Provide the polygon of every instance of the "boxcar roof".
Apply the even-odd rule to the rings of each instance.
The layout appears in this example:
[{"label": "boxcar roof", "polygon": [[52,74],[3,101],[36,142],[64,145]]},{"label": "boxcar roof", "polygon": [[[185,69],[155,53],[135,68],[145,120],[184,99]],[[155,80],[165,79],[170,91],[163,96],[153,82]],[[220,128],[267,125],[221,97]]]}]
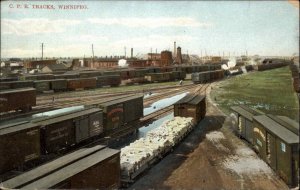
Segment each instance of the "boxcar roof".
[{"label": "boxcar roof", "polygon": [[53,123],[57,123],[63,121],[71,119],[85,115],[98,112],[102,110],[98,108],[92,108],[90,109],[82,110],[75,112],[65,114],[61,115],[59,115],[52,117],[46,117],[39,119],[38,119],[31,121],[40,125],[48,125]]},{"label": "boxcar roof", "polygon": [[180,104],[185,104],[185,103],[189,104],[196,105],[200,102],[205,98],[205,96],[193,94],[187,94],[187,95],[175,103],[175,105]]},{"label": "boxcar roof", "polygon": [[251,121],[253,120],[253,116],[262,115],[263,113],[258,112],[249,108],[245,106],[232,106],[231,109],[244,117]]},{"label": "boxcar roof", "polygon": [[278,123],[269,117],[265,115],[261,115],[259,116],[255,116],[252,118],[262,125],[269,131],[276,135],[276,136],[280,138],[289,144],[299,143],[299,136],[287,129],[283,126]]},{"label": "boxcar roof", "polygon": [[299,123],[298,123],[295,121],[285,116],[277,116],[275,117],[274,115],[275,119],[276,117],[279,124],[280,122],[280,124],[285,126],[285,127],[293,132],[298,135],[299,135]]},{"label": "boxcar roof", "polygon": [[34,124],[26,121],[22,122],[19,122],[11,124],[6,124],[8,125],[1,126],[0,131],[0,135],[4,135],[12,133],[19,131],[28,129],[35,128],[39,126],[38,124]]},{"label": "boxcar roof", "polygon": [[108,106],[117,104],[128,101],[139,98],[143,98],[143,95],[133,95],[135,96],[130,96],[118,99],[115,99],[108,102],[102,103],[100,103],[101,108],[102,107],[106,107]]},{"label": "boxcar roof", "polygon": [[61,169],[55,172],[36,181],[21,188],[28,189],[47,189],[52,187],[87,169],[92,167],[104,160],[119,153],[121,151],[112,149],[106,148],[91,155],[90,155],[84,159],[82,159]]},{"label": "boxcar roof", "polygon": [[34,88],[28,87],[30,88],[21,88],[15,89],[1,90],[0,93],[1,94],[11,93],[18,92],[33,91],[35,91],[35,88]]},{"label": "boxcar roof", "polygon": [[24,185],[35,180],[41,178],[50,173],[58,169],[75,162],[76,161],[89,155],[101,150],[105,148],[105,146],[99,145],[98,145],[91,148],[83,148],[71,153],[61,157],[55,160],[40,166],[13,178],[4,182],[3,181],[3,186],[7,188],[14,188],[12,189],[19,188]]}]

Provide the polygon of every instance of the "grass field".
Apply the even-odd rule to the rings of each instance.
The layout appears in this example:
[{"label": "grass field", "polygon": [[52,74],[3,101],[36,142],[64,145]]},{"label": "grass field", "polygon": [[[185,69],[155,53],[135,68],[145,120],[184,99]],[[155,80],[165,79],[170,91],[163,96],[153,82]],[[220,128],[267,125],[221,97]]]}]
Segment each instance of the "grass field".
[{"label": "grass field", "polygon": [[284,115],[296,120],[299,121],[299,104],[298,100],[297,95],[293,90],[290,70],[287,66],[282,68],[276,69],[260,72],[254,72],[230,78],[219,83],[217,86],[212,89],[211,94],[212,99],[218,104],[224,113],[228,113],[232,112],[229,110],[231,106],[243,104],[247,105],[252,108],[256,108],[266,113],[269,113],[277,115]]}]

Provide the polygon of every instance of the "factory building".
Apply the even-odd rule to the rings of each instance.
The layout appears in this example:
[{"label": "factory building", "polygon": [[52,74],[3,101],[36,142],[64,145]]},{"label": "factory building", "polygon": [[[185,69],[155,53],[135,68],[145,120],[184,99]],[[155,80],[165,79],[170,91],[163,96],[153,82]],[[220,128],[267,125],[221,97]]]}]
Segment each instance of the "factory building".
[{"label": "factory building", "polygon": [[24,63],[24,68],[29,69],[33,69],[42,68],[49,65],[53,64],[57,64],[57,59],[51,59],[47,60],[42,60],[28,61]]}]

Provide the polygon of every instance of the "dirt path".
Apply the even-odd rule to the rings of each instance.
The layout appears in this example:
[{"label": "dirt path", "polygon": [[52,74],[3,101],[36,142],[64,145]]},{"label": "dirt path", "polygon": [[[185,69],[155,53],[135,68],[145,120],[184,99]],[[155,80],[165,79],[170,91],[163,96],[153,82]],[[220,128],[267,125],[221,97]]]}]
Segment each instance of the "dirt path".
[{"label": "dirt path", "polygon": [[256,189],[288,189],[284,182],[278,178],[270,168],[241,140],[232,133],[229,126],[231,124],[229,120],[225,120],[225,115],[216,108],[212,103],[208,96],[208,105],[206,117],[176,149],[148,171],[135,183],[129,189]]}]

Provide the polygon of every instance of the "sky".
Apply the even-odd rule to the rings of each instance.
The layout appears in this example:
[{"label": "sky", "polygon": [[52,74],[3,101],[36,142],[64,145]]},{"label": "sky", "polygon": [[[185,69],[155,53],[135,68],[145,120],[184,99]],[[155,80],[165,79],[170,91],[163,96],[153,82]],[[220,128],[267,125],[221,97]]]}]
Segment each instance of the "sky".
[{"label": "sky", "polygon": [[[295,54],[299,55],[299,7],[287,1],[148,1],[11,1],[1,1],[1,58],[18,57],[41,57],[42,42],[44,46],[44,57],[92,57],[92,43],[95,56],[106,56],[125,55],[125,49],[128,57],[132,47],[134,56],[138,56],[146,53],[167,50],[173,51],[174,41],[181,47],[183,53],[202,55],[220,55],[224,54],[239,55],[243,54],[247,51],[248,55],[289,56]],[[69,5],[74,5],[76,9],[62,9]]]}]

